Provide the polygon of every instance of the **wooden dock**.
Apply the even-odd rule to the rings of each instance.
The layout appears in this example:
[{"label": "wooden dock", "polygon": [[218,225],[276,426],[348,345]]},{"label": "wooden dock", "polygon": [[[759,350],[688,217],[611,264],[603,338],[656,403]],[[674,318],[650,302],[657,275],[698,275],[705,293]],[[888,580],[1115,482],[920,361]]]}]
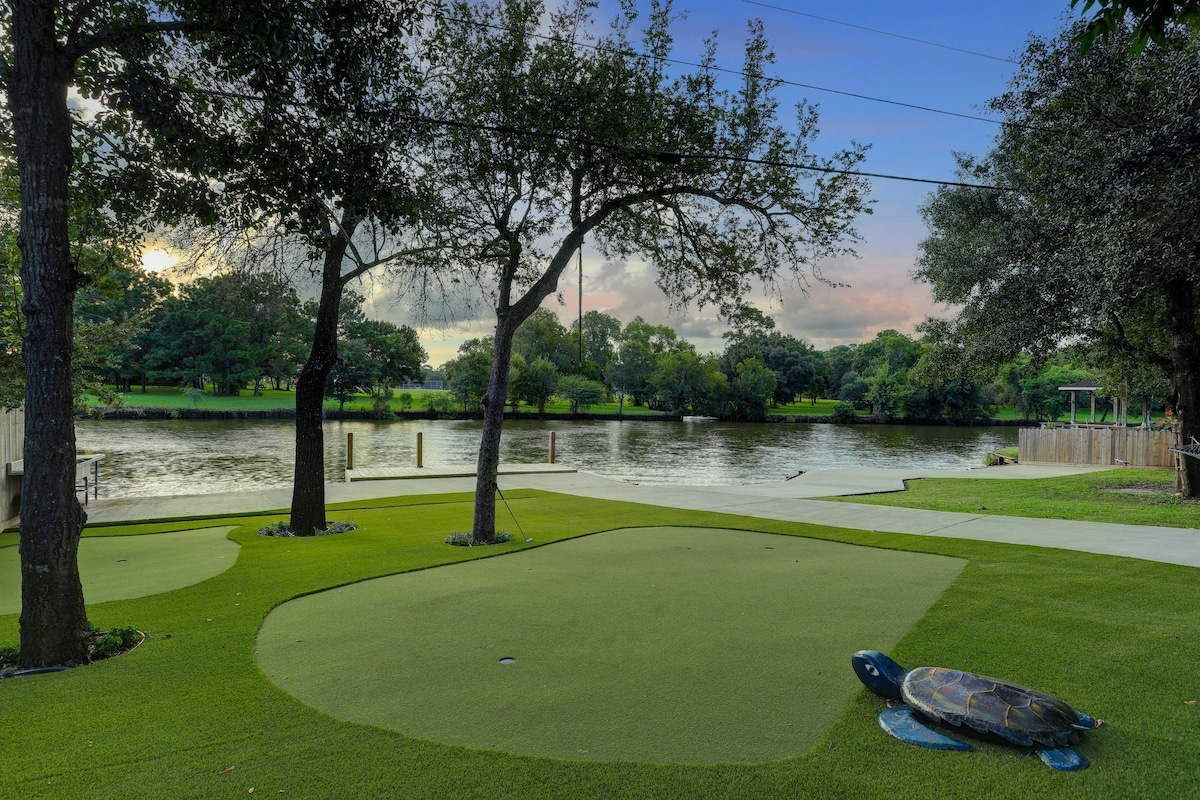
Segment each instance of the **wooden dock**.
[{"label": "wooden dock", "polygon": [[[375,480],[475,477],[477,471],[471,466],[465,466],[460,468],[444,466],[417,467],[409,466],[379,466],[375,467],[364,467],[345,470],[346,482],[353,482]],[[558,464],[548,463],[534,463],[532,464],[500,464],[498,471],[499,475],[559,473],[576,473],[576,469]]]}]

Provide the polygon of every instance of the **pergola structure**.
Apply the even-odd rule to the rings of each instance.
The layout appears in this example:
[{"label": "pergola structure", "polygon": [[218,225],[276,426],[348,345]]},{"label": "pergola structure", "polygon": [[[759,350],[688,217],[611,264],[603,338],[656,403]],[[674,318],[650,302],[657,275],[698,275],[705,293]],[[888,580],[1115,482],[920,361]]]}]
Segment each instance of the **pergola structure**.
[{"label": "pergola structure", "polygon": [[[1079,407],[1078,398],[1080,392],[1086,392],[1092,396],[1092,415],[1087,422],[1096,423],[1096,396],[1100,389],[1100,385],[1093,380],[1081,380],[1077,383],[1058,387],[1058,391],[1065,392],[1070,392],[1070,424],[1079,425],[1075,420],[1076,411]],[[1112,422],[1115,426],[1121,419],[1121,398],[1115,397],[1112,400]]]}]

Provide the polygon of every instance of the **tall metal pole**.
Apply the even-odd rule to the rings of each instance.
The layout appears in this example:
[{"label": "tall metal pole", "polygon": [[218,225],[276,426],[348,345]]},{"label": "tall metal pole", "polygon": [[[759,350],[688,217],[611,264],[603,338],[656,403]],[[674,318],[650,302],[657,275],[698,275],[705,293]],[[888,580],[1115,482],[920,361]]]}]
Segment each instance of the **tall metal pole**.
[{"label": "tall metal pole", "polygon": [[581,373],[584,365],[583,354],[583,334],[582,319],[583,315],[582,306],[583,295],[582,278],[582,240],[578,252],[578,317],[579,339],[579,362]]}]

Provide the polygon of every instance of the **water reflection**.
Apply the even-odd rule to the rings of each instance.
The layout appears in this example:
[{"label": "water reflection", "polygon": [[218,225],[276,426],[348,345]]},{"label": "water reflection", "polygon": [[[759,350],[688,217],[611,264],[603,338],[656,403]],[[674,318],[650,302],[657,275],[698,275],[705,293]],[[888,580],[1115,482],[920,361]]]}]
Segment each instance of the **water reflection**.
[{"label": "water reflection", "polygon": [[[799,471],[864,466],[957,469],[980,465],[985,452],[1017,444],[1017,429],[806,424],[742,424],[711,422],[514,421],[505,423],[501,457],[504,462],[545,462],[550,431],[556,431],[557,461],[587,471],[652,484],[719,485],[780,480]],[[154,421],[79,420],[76,424],[79,449],[108,454],[101,466],[101,497],[191,494],[287,486],[291,483],[293,466],[293,422],[284,420]],[[424,463],[428,468],[474,466],[482,424],[475,421],[328,421],[325,426],[326,478],[335,481],[344,479],[346,434],[354,433],[355,464],[359,466],[415,465],[417,431],[424,433]]]}]

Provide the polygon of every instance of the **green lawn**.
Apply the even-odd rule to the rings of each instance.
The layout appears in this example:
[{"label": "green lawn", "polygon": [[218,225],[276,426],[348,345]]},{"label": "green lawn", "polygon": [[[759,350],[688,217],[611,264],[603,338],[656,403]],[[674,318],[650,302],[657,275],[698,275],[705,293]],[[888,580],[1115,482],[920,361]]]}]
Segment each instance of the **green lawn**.
[{"label": "green lawn", "polygon": [[969,513],[981,513],[1040,518],[1076,519],[1088,521],[1193,528],[1200,527],[1200,500],[1178,497],[1174,493],[1174,473],[1160,470],[1119,469],[1064,477],[1035,480],[996,480],[925,478],[907,481],[905,492],[822,498],[837,501]]},{"label": "green lawn", "polygon": [[[126,407],[163,408],[193,408],[219,410],[256,410],[293,409],[295,405],[295,391],[264,389],[260,396],[253,396],[249,389],[236,396],[220,396],[206,395],[194,398],[173,387],[147,387],[146,393],[136,390],[122,395]],[[408,390],[396,390],[390,405],[393,411],[403,411],[400,395],[406,393],[412,395],[409,410],[424,410],[431,399],[448,397],[448,392],[441,390],[412,389]],[[360,394],[345,404],[345,410],[372,410],[373,402],[367,394]],[[570,412],[569,402],[555,398],[545,406],[548,413],[565,414]],[[627,415],[655,415],[663,413],[643,406],[635,406],[627,402],[622,411]],[[618,414],[618,402],[596,404],[588,409],[588,413],[607,414]],[[338,410],[339,401],[326,399],[324,406],[327,410]],[[536,407],[521,403],[518,409],[523,412],[536,412]],[[95,397],[89,397],[89,402],[95,402]]]},{"label": "green lawn", "polygon": [[[585,413],[596,414],[614,414],[621,413],[628,416],[651,416],[660,415],[665,412],[653,410],[645,406],[636,406],[627,401],[621,408],[617,402],[607,402],[590,406]],[[545,413],[564,414],[570,414],[570,402],[557,398],[552,398],[545,406]],[[537,407],[524,403],[518,403],[518,411],[529,413],[537,411]]]},{"label": "green lawn", "polygon": [[[269,611],[292,598],[368,579],[494,555],[521,559],[521,541],[492,548],[451,548],[441,542],[446,533],[469,525],[470,497],[415,498],[359,504],[332,515],[361,525],[351,533],[305,540],[260,538],[252,531],[270,517],[228,520],[241,550],[235,567],[201,583],[157,595],[90,606],[91,620],[101,628],[133,622],[149,633],[149,640],[132,653],[76,671],[1,681],[0,796],[28,798],[194,798],[247,796],[413,798],[847,798],[1108,798],[1193,796],[1200,747],[1195,665],[1200,659],[1200,603],[1185,601],[1195,595],[1198,570],[1130,559],[963,540],[851,531],[522,491],[508,495],[513,510],[537,546],[619,527],[662,525],[737,528],[967,559],[961,574],[889,652],[906,666],[943,665],[984,672],[1045,690],[1108,722],[1079,748],[1094,766],[1078,774],[1057,773],[1012,749],[982,743],[968,755],[921,750],[887,737],[873,719],[885,702],[859,690],[820,742],[802,754],[754,764],[656,764],[631,761],[588,762],[529,756],[444,744],[330,716],[306,705],[271,683],[255,660],[255,637]],[[824,624],[834,628],[861,611],[832,605]],[[0,616],[0,641],[16,638],[17,618]],[[393,624],[381,615],[372,634],[385,647]],[[782,626],[793,611],[782,596],[773,608]],[[196,526],[176,523],[138,526],[135,532]],[[463,664],[461,681],[483,680],[483,674]],[[798,662],[794,680],[799,686],[814,676]],[[88,529],[89,536],[130,531],[117,527]],[[849,673],[849,652],[832,659]],[[498,629],[509,622],[494,611]]]},{"label": "green lawn", "polygon": [[[256,410],[293,409],[295,405],[295,391],[263,389],[259,396],[254,396],[249,388],[234,396],[220,396],[208,394],[196,397],[187,396],[177,387],[152,387],[143,394],[139,389],[122,395],[126,407],[163,408],[193,408],[219,410]],[[444,391],[415,389],[407,391],[413,396],[413,408],[424,408],[430,396],[446,395]],[[346,409],[371,409],[372,403],[368,396],[360,395],[357,400],[346,404]],[[336,410],[340,404],[336,401],[327,399],[324,404],[325,408]],[[392,402],[393,409],[400,410],[399,390]],[[94,402],[95,397],[88,397],[89,401]]]},{"label": "green lawn", "polygon": [[[814,406],[810,400],[776,406],[768,408],[768,413],[772,414],[802,416],[830,416],[834,408],[840,401],[829,399],[819,399]],[[863,409],[855,412],[859,416],[866,416],[870,414],[869,409]]]}]

